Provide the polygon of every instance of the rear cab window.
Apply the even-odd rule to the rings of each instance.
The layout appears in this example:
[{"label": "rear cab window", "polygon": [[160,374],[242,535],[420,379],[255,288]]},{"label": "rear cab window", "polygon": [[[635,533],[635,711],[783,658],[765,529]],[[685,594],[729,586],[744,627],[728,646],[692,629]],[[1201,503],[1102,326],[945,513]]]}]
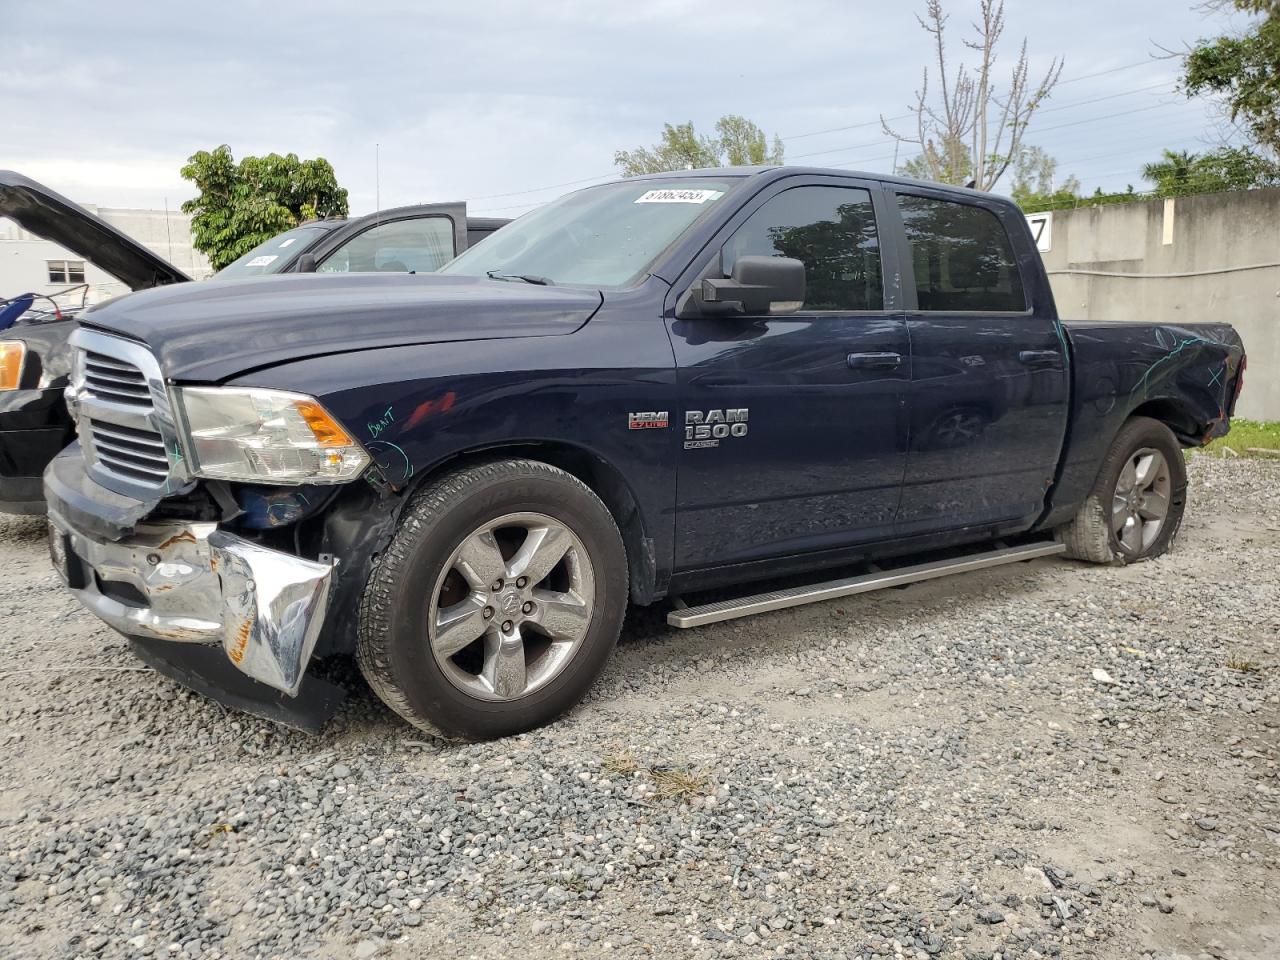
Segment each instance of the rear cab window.
[{"label": "rear cab window", "polygon": [[927,312],[1026,312],[1027,302],[1014,249],[1006,228],[993,211],[977,205],[908,194],[898,194],[897,201],[909,248],[919,310]]}]

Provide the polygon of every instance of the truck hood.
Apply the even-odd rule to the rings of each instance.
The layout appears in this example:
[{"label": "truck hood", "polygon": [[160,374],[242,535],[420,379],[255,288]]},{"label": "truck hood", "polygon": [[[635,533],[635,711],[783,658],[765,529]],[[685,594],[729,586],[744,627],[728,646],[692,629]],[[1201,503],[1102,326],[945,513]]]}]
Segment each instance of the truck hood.
[{"label": "truck hood", "polygon": [[96,306],[81,316],[81,325],[144,342],[150,347],[166,376],[175,380],[211,382],[282,362],[383,347],[448,341],[560,335],[572,333],[588,321],[603,301],[599,291],[450,275],[370,273],[366,274],[289,274],[143,291]]},{"label": "truck hood", "polygon": [[11,218],[27,231],[62,246],[114,276],[133,290],[162,285],[190,281],[190,277],[130,237],[73,202],[41,184],[13,171],[0,170],[0,216]]}]

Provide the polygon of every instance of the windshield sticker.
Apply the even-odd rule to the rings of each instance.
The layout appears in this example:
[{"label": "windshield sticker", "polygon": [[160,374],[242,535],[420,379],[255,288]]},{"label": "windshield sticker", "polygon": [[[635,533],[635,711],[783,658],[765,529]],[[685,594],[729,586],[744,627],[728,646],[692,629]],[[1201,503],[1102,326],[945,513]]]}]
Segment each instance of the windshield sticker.
[{"label": "windshield sticker", "polygon": [[278,255],[260,255],[250,260],[246,265],[248,267],[265,267],[277,259]]},{"label": "windshield sticker", "polygon": [[686,203],[701,204],[709,200],[715,199],[723,195],[723,191],[704,189],[659,189],[648,191],[636,199],[633,203]]},{"label": "windshield sticker", "polygon": [[288,247],[294,243],[299,238],[295,237],[291,237],[281,242],[278,246],[279,249],[283,249]]}]

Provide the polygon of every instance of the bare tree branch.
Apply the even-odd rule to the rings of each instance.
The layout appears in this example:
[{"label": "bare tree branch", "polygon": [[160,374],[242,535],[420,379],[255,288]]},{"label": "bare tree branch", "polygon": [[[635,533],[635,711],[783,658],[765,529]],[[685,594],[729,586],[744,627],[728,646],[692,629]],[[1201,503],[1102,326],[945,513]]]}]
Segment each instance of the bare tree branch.
[{"label": "bare tree branch", "polygon": [[948,18],[940,0],[926,0],[924,14],[916,19],[931,38],[940,95],[937,102],[929,96],[931,68],[925,67],[923,80],[911,110],[916,120],[914,137],[899,133],[881,116],[881,126],[887,136],[920,147],[922,163],[931,178],[942,182],[962,184],[971,179],[978,189],[990,190],[1009,169],[1023,146],[1023,136],[1033,116],[1060,80],[1063,61],[1055,57],[1041,79],[1033,85],[1025,38],[1003,93],[998,90],[995,75],[998,48],[1006,26],[1004,0],[981,0],[979,21],[972,23],[974,38],[961,40],[963,47],[977,54],[978,65],[972,69],[964,63],[949,67],[946,31]]}]

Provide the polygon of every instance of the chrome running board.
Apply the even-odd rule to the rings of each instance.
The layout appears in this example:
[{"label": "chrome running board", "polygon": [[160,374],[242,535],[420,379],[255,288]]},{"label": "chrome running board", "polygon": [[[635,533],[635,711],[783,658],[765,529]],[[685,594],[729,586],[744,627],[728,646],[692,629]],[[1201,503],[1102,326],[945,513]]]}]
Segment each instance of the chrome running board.
[{"label": "chrome running board", "polygon": [[912,583],[1017,562],[1065,553],[1066,545],[1058,542],[1039,542],[1020,546],[1000,548],[958,558],[931,562],[810,585],[690,607],[679,606],[668,613],[667,624],[679,628],[691,628],[713,623]]}]

